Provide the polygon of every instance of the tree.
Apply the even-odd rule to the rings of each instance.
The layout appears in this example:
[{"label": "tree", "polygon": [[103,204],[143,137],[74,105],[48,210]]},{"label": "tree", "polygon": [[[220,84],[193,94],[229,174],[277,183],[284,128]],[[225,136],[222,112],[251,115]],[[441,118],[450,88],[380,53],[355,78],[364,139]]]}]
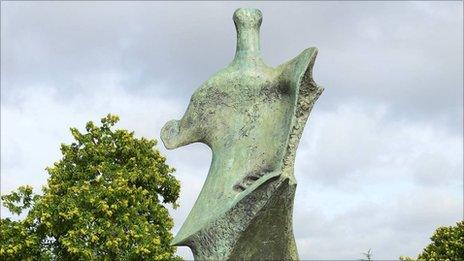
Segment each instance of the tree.
[{"label": "tree", "polygon": [[175,208],[180,189],[179,182],[172,174],[175,170],[166,164],[165,159],[155,147],[156,141],[143,138],[135,138],[133,133],[126,130],[111,130],[120,118],[110,114],[101,120],[102,125],[98,127],[92,121],[86,124],[86,133],[81,133],[75,128],[70,128],[75,141],[70,145],[61,144],[62,159],[46,169],[50,176],[47,185],[42,188],[42,195],[33,195],[31,186],[21,186],[17,192],[2,196],[3,205],[16,215],[26,209],[30,209],[25,219],[20,221],[14,221],[8,218],[1,219],[0,246],[0,259],[4,260],[31,259],[48,259],[59,260],[92,259],[119,260],[148,259],[152,260],[181,259],[175,255],[175,248],[171,246],[173,221],[165,205],[171,203]]},{"label": "tree", "polygon": [[[432,243],[425,247],[423,251],[418,255],[417,260],[447,260],[451,261],[458,260],[464,260],[464,221],[459,221],[461,222],[457,222],[456,226],[440,227],[435,231],[431,238]],[[402,260],[415,260],[412,258],[403,256],[399,258]]]},{"label": "tree", "polygon": [[362,261],[371,261],[372,259],[372,252],[370,248],[367,252],[363,253],[362,253],[365,257],[367,259],[359,259]]}]

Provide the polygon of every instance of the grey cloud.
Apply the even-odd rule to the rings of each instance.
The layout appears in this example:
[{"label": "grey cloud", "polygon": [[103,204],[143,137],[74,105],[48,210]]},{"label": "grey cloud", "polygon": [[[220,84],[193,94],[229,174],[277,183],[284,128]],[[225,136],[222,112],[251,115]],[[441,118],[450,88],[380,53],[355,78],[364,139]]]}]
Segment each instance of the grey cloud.
[{"label": "grey cloud", "polygon": [[338,105],[331,112],[316,108],[305,131],[297,157],[295,174],[299,183],[295,203],[294,226],[301,257],[308,259],[359,259],[370,247],[374,252],[374,259],[395,259],[402,255],[416,256],[427,243],[434,229],[440,225],[451,225],[462,218],[462,136],[453,135],[432,124],[405,122],[399,119],[386,119],[388,107],[379,105],[374,106],[359,102]]},{"label": "grey cloud", "polygon": [[[335,104],[348,100],[360,99],[390,104],[392,117],[427,121],[431,118],[455,131],[462,129],[458,122],[462,115],[462,34],[462,3],[325,3],[202,3],[121,3],[15,3],[4,4],[2,48],[2,64],[6,65],[3,84],[8,92],[22,82],[50,82],[71,93],[79,86],[73,85],[74,79],[102,71],[114,71],[125,77],[125,87],[143,95],[167,95],[188,99],[189,94],[208,77],[231,60],[234,51],[235,33],[230,15],[237,6],[252,6],[261,8],[265,15],[262,30],[263,55],[271,64],[276,65],[290,59],[305,48],[314,45],[319,47],[320,53],[315,69],[316,81],[328,87],[319,105],[329,110]],[[165,81],[169,87],[162,90],[152,89],[160,81]]]},{"label": "grey cloud", "polygon": [[344,104],[335,107],[333,111],[315,110],[303,135],[302,145],[297,155],[297,161],[296,172],[308,180],[328,186],[334,186],[344,187],[348,184],[355,187],[363,180],[368,178],[375,179],[386,179],[409,178],[419,185],[437,185],[455,183],[462,175],[462,136],[447,134],[432,124],[414,123],[405,123],[400,119],[389,119],[387,115],[388,107],[382,106],[369,106],[360,102]]},{"label": "grey cloud", "polygon": [[[68,128],[72,126],[82,129],[88,120],[93,120],[98,122],[99,118],[110,112],[118,114],[122,117],[118,127],[134,130],[137,137],[143,136],[153,138],[157,138],[162,125],[168,120],[179,116],[183,112],[180,104],[161,97],[157,97],[133,95],[122,87],[116,76],[103,74],[101,79],[93,78],[90,84],[99,85],[102,80],[106,81],[106,87],[93,90],[83,89],[75,99],[70,100],[62,100],[55,89],[42,87],[40,92],[31,92],[27,90],[19,90],[20,96],[13,105],[2,103],[1,110],[1,138],[2,142],[1,175],[1,189],[2,195],[24,184],[31,184],[38,193],[42,185],[46,183],[47,175],[44,168],[51,165],[60,158],[59,143],[71,143],[71,135]],[[158,142],[158,147],[167,158],[169,164],[177,169],[176,174],[182,185],[180,203],[183,207],[176,210],[172,210],[175,223],[174,231],[178,230],[186,217],[200,190],[207,173],[211,157],[209,148],[203,145],[197,144],[175,151],[168,151]],[[190,251],[185,249],[178,252],[184,256],[192,258]],[[1,212],[2,217],[11,216],[3,206]]]},{"label": "grey cloud", "polygon": [[[417,157],[415,165],[414,176],[415,181],[422,185],[435,187],[444,184],[455,183],[459,177],[458,173],[463,169],[462,164],[462,160],[459,159],[459,154],[454,157],[451,155],[445,158],[445,155],[429,152],[425,152],[427,153],[423,153]],[[459,149],[455,148],[456,152]],[[454,172],[457,175],[453,175]]]},{"label": "grey cloud", "polygon": [[328,215],[309,208],[304,209],[300,208],[296,209],[295,223],[294,228],[297,235],[297,241],[302,259],[317,260],[323,259],[348,260],[354,260],[362,258],[362,253],[372,248],[375,259],[388,260],[393,260],[402,255],[416,256],[429,241],[429,238],[438,225],[452,225],[460,219],[459,200],[450,200],[446,194],[420,190],[413,190],[405,194],[399,196],[390,202],[382,204],[366,201],[362,202],[345,212]]}]

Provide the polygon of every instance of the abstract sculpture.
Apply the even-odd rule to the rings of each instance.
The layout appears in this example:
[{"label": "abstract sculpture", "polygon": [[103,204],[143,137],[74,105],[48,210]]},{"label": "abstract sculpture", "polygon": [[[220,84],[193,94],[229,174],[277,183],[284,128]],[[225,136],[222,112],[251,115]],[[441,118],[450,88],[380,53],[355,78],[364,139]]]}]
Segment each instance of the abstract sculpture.
[{"label": "abstract sculpture", "polygon": [[213,155],[209,173],[199,196],[187,219],[173,241],[173,245],[184,245],[190,247],[196,260],[234,260],[238,259],[271,260],[296,260],[298,256],[292,226],[292,214],[296,183],[293,173],[295,155],[304,126],[314,103],[324,89],[316,85],[312,77],[312,69],[317,52],[317,48],[309,48],[290,61],[275,68],[271,68],[264,63],[260,55],[259,30],[262,20],[261,11],[254,9],[237,9],[234,14],[233,18],[237,31],[237,47],[235,57],[232,63],[205,82],[192,96],[187,110],[181,120],[166,123],[161,132],[161,138],[165,146],[170,149],[201,141],[210,147]]}]

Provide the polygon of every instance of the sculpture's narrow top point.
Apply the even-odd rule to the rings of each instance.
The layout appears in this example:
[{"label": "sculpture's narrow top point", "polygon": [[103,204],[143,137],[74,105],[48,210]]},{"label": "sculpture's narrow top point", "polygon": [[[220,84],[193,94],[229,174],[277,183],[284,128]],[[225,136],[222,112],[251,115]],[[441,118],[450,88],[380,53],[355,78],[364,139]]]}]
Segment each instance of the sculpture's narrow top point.
[{"label": "sculpture's narrow top point", "polygon": [[251,8],[238,8],[234,13],[233,18],[234,22],[237,27],[237,29],[246,28],[255,28],[259,29],[260,26],[262,21],[262,14],[260,10]]},{"label": "sculpture's narrow top point", "polygon": [[239,8],[234,12],[233,19],[237,32],[237,43],[236,52],[234,60],[236,62],[248,64],[252,61],[261,61],[260,54],[260,45],[259,32],[262,21],[262,14],[260,10],[251,8]]}]

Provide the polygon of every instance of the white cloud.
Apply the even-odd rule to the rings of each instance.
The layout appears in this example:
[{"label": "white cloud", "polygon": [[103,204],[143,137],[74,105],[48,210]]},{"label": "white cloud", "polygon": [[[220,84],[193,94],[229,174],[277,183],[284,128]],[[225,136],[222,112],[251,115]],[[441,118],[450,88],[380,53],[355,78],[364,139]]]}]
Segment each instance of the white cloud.
[{"label": "white cloud", "polygon": [[[2,142],[1,151],[1,188],[2,194],[11,191],[21,185],[30,184],[39,194],[41,186],[46,184],[48,176],[44,168],[51,165],[62,157],[58,147],[62,143],[68,143],[72,141],[72,137],[69,131],[69,127],[75,127],[83,129],[87,121],[92,120],[96,122],[108,113],[115,113],[121,116],[121,121],[116,127],[134,130],[136,135],[151,138],[155,138],[159,141],[158,148],[168,157],[168,163],[177,169],[177,174],[182,186],[179,202],[182,207],[176,210],[171,210],[175,223],[174,231],[178,230],[198,195],[209,167],[210,151],[206,146],[198,144],[174,152],[165,150],[159,138],[159,132],[164,123],[170,119],[180,117],[184,109],[182,105],[161,97],[133,95],[122,86],[119,77],[112,73],[101,73],[98,78],[91,75],[78,81],[76,85],[85,86],[75,96],[64,100],[57,94],[56,87],[48,86],[26,86],[23,90],[16,92],[15,102],[1,104],[1,138]],[[179,253],[188,258],[192,258],[190,251],[184,248],[179,248]],[[3,206],[1,210],[1,217],[12,216]],[[153,88],[162,88],[157,85]]]},{"label": "white cloud", "polygon": [[355,103],[342,104],[329,111],[315,110],[305,131],[296,160],[296,176],[299,183],[295,205],[295,222],[294,226],[301,259],[359,259],[370,247],[374,252],[374,257],[381,259],[396,259],[401,255],[417,255],[427,243],[434,229],[440,225],[452,225],[462,217],[462,137],[442,130],[441,126],[427,125],[415,122],[394,121],[388,118],[388,107],[382,105],[372,106],[359,102]]},{"label": "white cloud", "polygon": [[1,160],[2,176],[1,192],[9,191],[20,185],[27,184],[32,184],[39,187],[46,182],[46,174],[44,168],[51,165],[60,158],[59,144],[63,142],[67,143],[71,141],[70,127],[77,127],[82,130],[88,120],[97,121],[108,113],[115,113],[121,116],[120,127],[135,130],[136,135],[157,138],[162,125],[171,117],[179,115],[182,111],[178,105],[162,98],[145,97],[132,95],[126,91],[119,85],[117,77],[111,74],[102,74],[100,79],[86,79],[91,82],[79,82],[93,86],[104,86],[92,88],[82,88],[82,93],[65,100],[58,96],[55,86],[26,86],[19,91],[14,103],[1,103],[1,120],[2,156]]}]

